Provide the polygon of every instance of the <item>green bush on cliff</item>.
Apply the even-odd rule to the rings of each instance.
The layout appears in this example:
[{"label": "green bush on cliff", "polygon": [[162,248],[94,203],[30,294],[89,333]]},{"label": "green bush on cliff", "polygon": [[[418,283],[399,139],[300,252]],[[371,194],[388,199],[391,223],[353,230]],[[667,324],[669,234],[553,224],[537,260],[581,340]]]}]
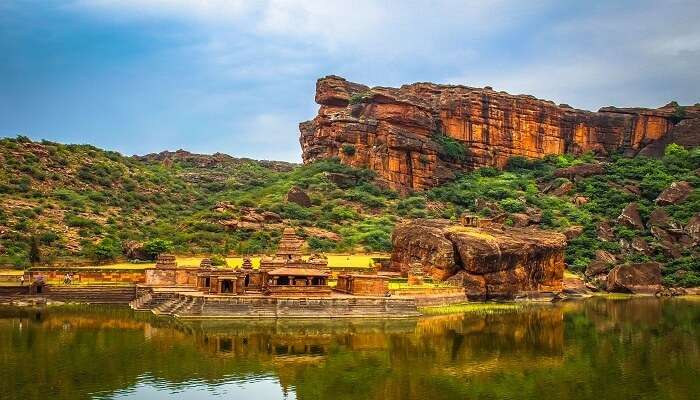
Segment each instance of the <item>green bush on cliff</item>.
[{"label": "green bush on cliff", "polygon": [[459,163],[466,161],[468,156],[468,152],[465,146],[457,140],[441,132],[436,132],[433,136],[433,140],[439,145],[438,152],[440,157],[444,160]]}]

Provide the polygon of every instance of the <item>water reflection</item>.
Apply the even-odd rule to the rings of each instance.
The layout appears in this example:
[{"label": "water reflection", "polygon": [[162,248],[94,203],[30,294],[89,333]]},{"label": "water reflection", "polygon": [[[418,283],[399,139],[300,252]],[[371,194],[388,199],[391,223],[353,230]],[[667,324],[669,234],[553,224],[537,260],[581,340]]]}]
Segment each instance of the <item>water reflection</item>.
[{"label": "water reflection", "polygon": [[700,302],[683,299],[644,299],[610,300],[601,298],[550,306],[533,306],[520,311],[497,314],[463,314],[403,320],[276,321],[272,320],[180,322],[116,307],[70,306],[38,310],[0,309],[0,370],[14,372],[0,379],[0,398],[21,399],[118,399],[203,398],[394,399],[529,398],[606,399],[648,398],[687,399],[700,392],[700,328]]}]

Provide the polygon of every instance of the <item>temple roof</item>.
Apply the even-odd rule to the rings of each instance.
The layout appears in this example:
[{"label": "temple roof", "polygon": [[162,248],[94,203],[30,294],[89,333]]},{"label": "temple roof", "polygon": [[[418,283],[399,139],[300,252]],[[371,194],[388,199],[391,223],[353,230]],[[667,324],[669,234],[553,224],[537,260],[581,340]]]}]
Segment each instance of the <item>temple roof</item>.
[{"label": "temple roof", "polygon": [[297,236],[293,228],[288,228],[284,229],[281,240],[280,240],[276,254],[276,255],[281,256],[301,256],[302,253],[301,250],[305,242],[305,241]]}]

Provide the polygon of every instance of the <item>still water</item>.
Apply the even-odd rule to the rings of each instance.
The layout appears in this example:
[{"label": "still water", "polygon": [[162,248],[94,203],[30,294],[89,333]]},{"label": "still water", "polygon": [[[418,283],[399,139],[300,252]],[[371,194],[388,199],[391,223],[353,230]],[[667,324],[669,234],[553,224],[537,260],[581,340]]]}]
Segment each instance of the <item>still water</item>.
[{"label": "still water", "polygon": [[0,399],[9,399],[229,399],[581,399],[700,399],[700,299],[613,299],[595,298],[583,301],[532,307],[495,314],[480,313],[456,314],[407,320],[325,321],[206,321],[185,323],[119,307],[81,306],[52,307],[42,310],[2,308],[0,316]]}]

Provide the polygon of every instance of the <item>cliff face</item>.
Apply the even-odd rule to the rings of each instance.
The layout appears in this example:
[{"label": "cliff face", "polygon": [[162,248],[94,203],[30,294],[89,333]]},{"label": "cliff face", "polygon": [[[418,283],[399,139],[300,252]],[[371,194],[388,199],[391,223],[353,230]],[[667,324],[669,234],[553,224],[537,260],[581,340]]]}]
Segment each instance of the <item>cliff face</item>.
[{"label": "cliff face", "polygon": [[[679,120],[700,118],[700,106],[685,107],[680,116],[675,105],[654,109],[605,107],[598,112],[578,110],[526,95],[512,95],[485,88],[417,83],[396,88],[378,87],[370,88],[333,75],[318,80],[315,101],[321,105],[318,115],[312,120],[300,124],[300,139],[305,163],[328,157],[339,157],[344,164],[373,169],[391,187],[399,191],[422,190],[451,179],[456,171],[484,166],[503,167],[511,156],[539,158],[549,154],[578,153],[589,151],[604,154],[622,149],[632,156],[647,145],[667,136]],[[441,136],[451,138],[462,144],[466,152],[465,157],[455,157],[446,151]]]}]

